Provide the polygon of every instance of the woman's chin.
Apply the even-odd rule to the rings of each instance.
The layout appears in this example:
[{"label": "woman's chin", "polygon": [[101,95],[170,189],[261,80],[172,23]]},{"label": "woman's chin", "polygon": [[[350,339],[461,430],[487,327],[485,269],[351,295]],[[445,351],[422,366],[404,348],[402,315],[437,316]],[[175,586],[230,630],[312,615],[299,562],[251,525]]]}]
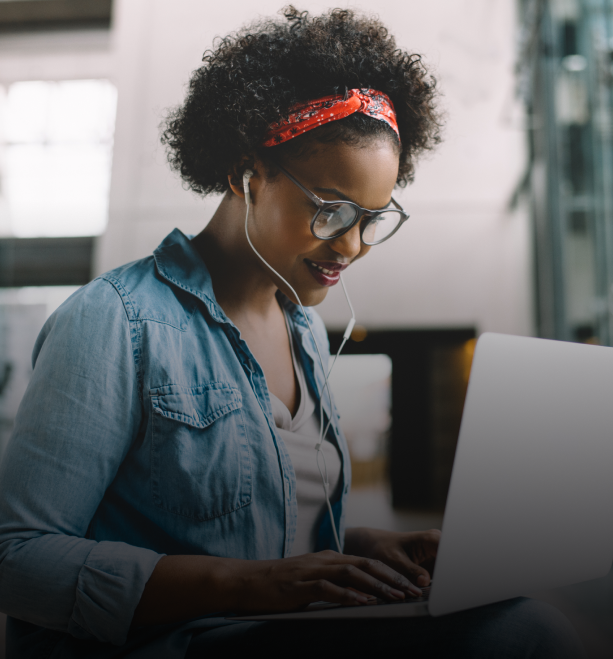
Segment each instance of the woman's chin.
[{"label": "woman's chin", "polygon": [[[304,307],[310,307],[315,306],[324,301],[329,291],[329,287],[318,287],[315,289],[311,288],[307,289],[296,289],[296,291],[300,297],[300,301]],[[290,300],[296,304],[299,303],[291,292],[287,292],[283,291]]]},{"label": "woman's chin", "polygon": [[310,292],[310,293],[306,298],[308,301],[304,303],[307,306],[315,306],[323,302],[327,295],[329,291],[329,287],[326,287],[319,290]]}]

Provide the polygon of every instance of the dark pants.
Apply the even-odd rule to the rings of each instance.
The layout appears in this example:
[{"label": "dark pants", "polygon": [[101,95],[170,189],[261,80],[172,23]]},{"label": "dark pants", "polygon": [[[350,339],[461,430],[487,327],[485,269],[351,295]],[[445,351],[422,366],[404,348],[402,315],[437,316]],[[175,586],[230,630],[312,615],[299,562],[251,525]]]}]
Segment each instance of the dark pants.
[{"label": "dark pants", "polygon": [[553,606],[534,600],[519,598],[513,600],[439,618],[420,618],[363,620],[263,622],[234,622],[212,618],[204,618],[177,625],[161,625],[133,630],[124,645],[118,646],[81,639],[9,618],[7,629],[7,659],[232,659],[236,656],[299,659],[338,659],[366,657],[426,659],[433,658],[458,659],[576,659],[584,656],[579,639],[567,619]]},{"label": "dark pants", "polygon": [[[414,658],[479,659],[483,658],[508,659],[573,659],[584,656],[581,644],[576,633],[566,618],[555,608],[545,603],[524,598],[517,599],[439,618],[420,618],[361,620],[270,622],[245,623],[194,636],[185,659],[201,659],[212,656],[222,656],[223,650],[245,652],[244,656],[262,656],[319,659],[328,658],[340,659],[357,657]],[[219,653],[211,654],[217,648]]]}]

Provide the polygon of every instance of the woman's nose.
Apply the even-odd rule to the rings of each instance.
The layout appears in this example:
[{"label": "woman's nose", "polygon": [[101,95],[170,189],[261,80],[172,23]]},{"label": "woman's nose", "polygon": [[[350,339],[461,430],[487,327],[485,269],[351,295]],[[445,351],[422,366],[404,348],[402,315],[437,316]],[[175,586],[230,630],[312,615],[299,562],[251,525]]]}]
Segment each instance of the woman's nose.
[{"label": "woman's nose", "polygon": [[341,236],[328,242],[334,251],[349,259],[354,259],[359,255],[363,247],[360,234],[360,225],[358,223],[347,232]]}]

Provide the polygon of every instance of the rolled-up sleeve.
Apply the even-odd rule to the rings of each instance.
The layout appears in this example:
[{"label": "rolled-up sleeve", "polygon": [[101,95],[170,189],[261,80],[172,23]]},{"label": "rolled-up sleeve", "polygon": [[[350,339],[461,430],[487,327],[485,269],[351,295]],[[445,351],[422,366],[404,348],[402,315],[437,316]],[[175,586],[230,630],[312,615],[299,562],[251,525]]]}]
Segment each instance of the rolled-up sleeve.
[{"label": "rolled-up sleeve", "polygon": [[14,431],[0,466],[0,610],[16,618],[79,637],[117,644],[125,642],[134,612],[146,583],[162,554],[123,543],[87,539],[88,527],[103,497],[137,435],[141,420],[138,368],[138,326],[129,322],[121,295],[109,282],[100,278],[77,292],[46,322],[34,349],[32,378],[17,415]]}]

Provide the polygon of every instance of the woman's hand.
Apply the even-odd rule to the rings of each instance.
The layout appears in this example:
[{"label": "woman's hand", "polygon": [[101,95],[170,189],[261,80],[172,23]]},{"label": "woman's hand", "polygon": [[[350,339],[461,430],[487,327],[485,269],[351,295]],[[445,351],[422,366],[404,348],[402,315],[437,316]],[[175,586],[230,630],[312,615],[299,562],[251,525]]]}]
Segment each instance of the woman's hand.
[{"label": "woman's hand", "polygon": [[418,597],[422,592],[402,574],[377,559],[340,554],[331,550],[282,559],[263,561],[236,561],[228,564],[229,572],[227,579],[234,592],[233,602],[230,606],[233,612],[276,612],[297,610],[317,601],[324,601],[348,605],[366,604],[373,596],[390,601],[401,601],[407,597]]},{"label": "woman's hand", "polygon": [[368,528],[354,528],[346,530],[345,545],[345,552],[378,560],[409,579],[417,586],[424,587],[429,586],[440,539],[440,531],[436,529],[425,531],[400,533]]},{"label": "woman's hand", "polygon": [[161,558],[147,583],[133,618],[133,626],[167,623],[195,618],[208,614],[229,612],[238,613],[279,612],[301,609],[314,602],[325,601],[347,605],[365,604],[374,597],[392,601],[402,601],[406,596],[417,597],[422,593],[401,573],[375,559],[341,554],[329,550],[288,558],[269,560],[248,560],[203,556],[165,556]]}]

